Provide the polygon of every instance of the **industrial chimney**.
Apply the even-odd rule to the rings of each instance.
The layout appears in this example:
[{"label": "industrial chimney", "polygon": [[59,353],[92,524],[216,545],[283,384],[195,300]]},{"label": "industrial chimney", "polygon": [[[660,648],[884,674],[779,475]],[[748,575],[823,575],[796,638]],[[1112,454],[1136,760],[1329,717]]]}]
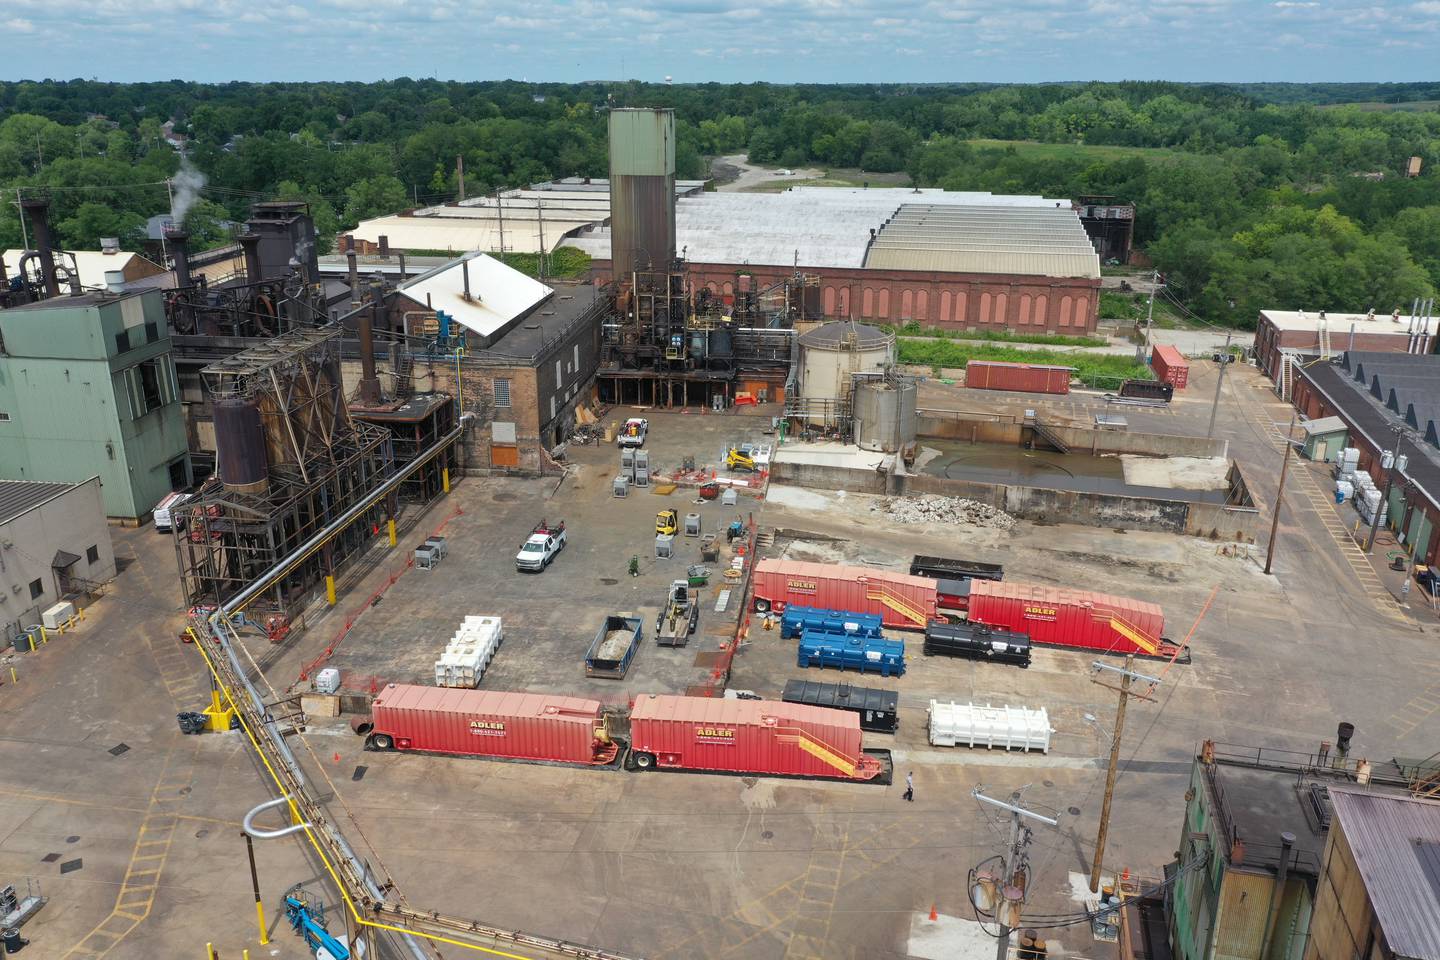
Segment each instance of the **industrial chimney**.
[{"label": "industrial chimney", "polygon": [[40,197],[21,200],[21,208],[25,215],[29,217],[43,274],[42,281],[46,296],[52,298],[60,296],[60,291],[55,268],[52,243],[48,221],[48,200]]},{"label": "industrial chimney", "polygon": [[384,306],[384,289],[381,284],[371,286],[371,302],[369,308],[360,310],[358,331],[361,365],[361,378],[358,385],[357,396],[358,403],[363,406],[378,406],[382,400],[382,393],[376,371],[374,341],[374,328],[382,322]]},{"label": "industrial chimney", "polygon": [[165,235],[171,250],[177,288],[188,288],[193,284],[188,259],[188,242],[190,235],[181,228],[171,228],[166,230]]},{"label": "industrial chimney", "polygon": [[675,123],[672,109],[613,109],[609,116],[609,136],[612,268],[616,279],[622,281],[636,272],[667,271],[675,257]]}]

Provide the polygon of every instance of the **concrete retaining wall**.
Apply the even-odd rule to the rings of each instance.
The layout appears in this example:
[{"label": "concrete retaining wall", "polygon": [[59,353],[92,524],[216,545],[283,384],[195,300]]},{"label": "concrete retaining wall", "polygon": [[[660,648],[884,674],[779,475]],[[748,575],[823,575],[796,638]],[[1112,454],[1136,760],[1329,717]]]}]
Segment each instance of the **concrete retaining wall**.
[{"label": "concrete retaining wall", "polygon": [[1258,528],[1258,510],[1251,506],[1230,506],[1165,499],[961,481],[929,476],[897,475],[888,478],[878,472],[826,465],[776,462],[772,468],[772,481],[824,490],[916,496],[928,494],[967,498],[1003,509],[1014,516],[1027,520],[1073,523],[1101,527],[1166,532],[1254,543]]},{"label": "concrete retaining wall", "polygon": [[[1228,440],[1111,430],[1099,430],[1083,427],[1061,427],[1046,423],[1046,427],[1074,450],[1078,452],[1209,458],[1228,456]],[[921,438],[931,437],[939,439],[1019,445],[1028,431],[1021,419],[1007,415],[968,415],[944,411],[920,410],[917,423],[917,435]]]}]

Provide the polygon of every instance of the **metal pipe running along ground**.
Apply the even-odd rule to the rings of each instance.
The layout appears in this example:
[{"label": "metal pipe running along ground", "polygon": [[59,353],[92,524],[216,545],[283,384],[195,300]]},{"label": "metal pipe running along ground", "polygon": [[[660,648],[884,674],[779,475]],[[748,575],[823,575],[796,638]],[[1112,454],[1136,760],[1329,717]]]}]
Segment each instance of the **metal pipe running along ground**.
[{"label": "metal pipe running along ground", "polygon": [[[251,812],[287,804],[297,832],[303,831],[325,866],[357,924],[402,934],[407,950],[418,960],[430,960],[421,939],[457,946],[515,960],[530,960],[521,956],[440,935],[368,919],[356,902],[357,892],[374,916],[390,916],[403,923],[424,923],[459,933],[473,933],[593,960],[629,960],[621,955],[514,931],[504,931],[462,918],[446,917],[436,913],[387,906],[385,893],[367,863],[359,858],[339,830],[323,816],[323,810],[309,794],[307,777],[286,743],[258,688],[248,677],[237,652],[232,618],[286,572],[322,547],[452,443],[459,439],[475,415],[466,413],[455,429],[432,445],[429,450],[346,511],[212,614],[201,626],[226,655],[230,684],[218,660],[213,660],[202,644],[196,644],[230,706],[236,710],[248,738],[280,791],[282,797]],[[274,767],[261,741],[267,741],[281,770]],[[241,687],[247,695],[238,703],[232,693],[232,686]],[[333,864],[324,847],[329,847],[339,866]],[[301,806],[310,814],[302,821]]]}]

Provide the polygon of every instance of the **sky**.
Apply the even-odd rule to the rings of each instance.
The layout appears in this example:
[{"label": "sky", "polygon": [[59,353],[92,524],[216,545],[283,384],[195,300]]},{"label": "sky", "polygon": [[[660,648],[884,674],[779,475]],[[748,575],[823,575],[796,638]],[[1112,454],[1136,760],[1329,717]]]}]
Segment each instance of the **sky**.
[{"label": "sky", "polygon": [[377,80],[404,76],[464,80],[512,79],[561,82],[620,78],[659,82],[805,82],[1030,81],[1152,79],[1183,81],[1407,81],[1440,79],[1440,0],[790,0],[778,3],[756,0],[83,0],[8,0],[0,78],[140,80]]}]

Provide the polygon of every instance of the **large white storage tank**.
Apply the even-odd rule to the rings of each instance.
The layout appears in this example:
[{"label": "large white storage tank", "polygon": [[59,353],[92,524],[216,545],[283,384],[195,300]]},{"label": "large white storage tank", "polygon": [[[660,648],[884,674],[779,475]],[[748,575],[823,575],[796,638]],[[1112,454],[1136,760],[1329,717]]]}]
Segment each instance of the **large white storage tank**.
[{"label": "large white storage tank", "polygon": [[894,454],[916,439],[918,383],[912,378],[890,378],[860,379],[856,384],[853,406],[855,425],[855,441],[862,449]]},{"label": "large white storage tank", "polygon": [[800,336],[800,396],[808,400],[837,400],[850,398],[852,375],[858,373],[878,373],[895,364],[895,336],[874,327],[850,321],[837,321],[824,324]]},{"label": "large white storage tank", "polygon": [[929,740],[932,745],[983,747],[994,749],[1048,752],[1052,732],[1046,710],[1006,705],[1001,707],[931,700],[929,707]]}]

